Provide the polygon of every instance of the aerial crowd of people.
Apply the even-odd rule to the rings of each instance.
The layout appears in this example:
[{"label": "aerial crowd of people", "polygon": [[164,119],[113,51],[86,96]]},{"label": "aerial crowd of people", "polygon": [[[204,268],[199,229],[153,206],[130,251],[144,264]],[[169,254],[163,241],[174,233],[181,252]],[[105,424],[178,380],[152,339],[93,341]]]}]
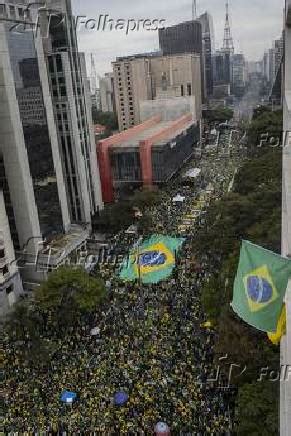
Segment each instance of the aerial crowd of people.
[{"label": "aerial crowd of people", "polygon": [[[178,257],[172,276],[167,280],[158,284],[144,285],[140,281],[124,283],[118,278],[116,266],[98,265],[94,273],[102,276],[107,285],[108,298],[87,319],[76,319],[73,327],[64,335],[52,330],[44,332],[44,338],[53,339],[57,349],[47,361],[36,362],[32,365],[22,360],[17,345],[6,332],[4,336],[4,401],[5,407],[4,426],[5,434],[43,432],[48,434],[77,432],[100,435],[152,435],[157,422],[165,422],[173,435],[218,435],[231,434],[233,427],[233,396],[211,379],[216,366],[213,361],[216,330],[205,327],[206,318],[201,306],[201,290],[204,282],[209,279],[215,268],[219,268],[219,260],[209,259],[207,252],[198,260],[195,255],[195,235],[205,224],[205,216],[202,212],[194,224],[181,234],[178,229],[184,216],[191,213],[193,203],[205,192],[205,206],[221,196],[227,190],[236,169],[233,161],[215,154],[202,158],[199,164],[202,171],[200,177],[193,183],[188,184],[179,176],[165,190],[165,200],[151,211],[156,227],[156,232],[174,236],[185,236],[185,241]],[[112,251],[123,245],[129,250],[134,241],[134,236],[121,232],[110,241]],[[60,395],[65,390],[75,392],[78,398],[71,405],[60,402]],[[123,406],[117,406],[113,401],[115,392],[125,392],[129,397]],[[185,201],[176,203],[171,200],[178,193],[185,197]]]}]

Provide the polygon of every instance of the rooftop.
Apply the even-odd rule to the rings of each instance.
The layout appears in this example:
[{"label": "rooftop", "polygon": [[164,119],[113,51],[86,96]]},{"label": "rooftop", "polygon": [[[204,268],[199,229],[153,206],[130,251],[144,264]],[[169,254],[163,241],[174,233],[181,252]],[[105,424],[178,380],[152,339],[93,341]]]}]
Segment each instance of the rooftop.
[{"label": "rooftop", "polygon": [[159,121],[154,124],[136,132],[129,136],[121,138],[112,145],[112,150],[117,149],[123,147],[138,147],[141,141],[150,140],[152,137],[154,145],[162,145],[168,142],[168,140],[176,137],[191,126],[194,122],[190,114],[173,121]]}]

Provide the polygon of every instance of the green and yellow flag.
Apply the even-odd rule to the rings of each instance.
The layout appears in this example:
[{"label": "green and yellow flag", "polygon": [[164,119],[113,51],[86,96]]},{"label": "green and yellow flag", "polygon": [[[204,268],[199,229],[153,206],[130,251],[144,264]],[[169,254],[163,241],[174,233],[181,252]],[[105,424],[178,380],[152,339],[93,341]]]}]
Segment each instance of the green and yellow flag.
[{"label": "green and yellow flag", "polygon": [[271,332],[268,333],[268,337],[271,342],[275,345],[279,345],[282,338],[286,333],[286,306],[284,303],[283,308],[277,325],[277,329],[275,333]]},{"label": "green and yellow flag", "polygon": [[169,277],[171,274],[175,265],[175,258],[184,241],[184,238],[173,238],[161,235],[154,235],[132,250],[129,257],[122,265],[120,274],[120,278],[126,281],[131,281],[139,279],[144,283],[157,283]]},{"label": "green and yellow flag", "polygon": [[278,323],[282,310],[283,302],[289,279],[291,279],[291,261],[247,241],[243,241],[241,249],[240,258],[237,275],[235,280],[233,300],[231,304],[234,311],[245,321],[250,325],[264,332],[276,332]]}]

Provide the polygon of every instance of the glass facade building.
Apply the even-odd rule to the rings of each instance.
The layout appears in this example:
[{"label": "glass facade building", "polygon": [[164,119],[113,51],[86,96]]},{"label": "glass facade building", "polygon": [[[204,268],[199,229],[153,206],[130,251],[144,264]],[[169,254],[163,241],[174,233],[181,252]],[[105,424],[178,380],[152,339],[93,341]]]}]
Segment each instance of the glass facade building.
[{"label": "glass facade building", "polygon": [[34,193],[39,219],[41,233],[43,237],[56,233],[62,232],[62,215],[59,198],[56,174],[53,158],[51,141],[49,131],[45,105],[43,95],[33,31],[28,29],[23,33],[18,33],[9,31],[9,24],[6,27],[6,35],[10,61],[17,102],[29,165],[31,178],[32,178]]}]

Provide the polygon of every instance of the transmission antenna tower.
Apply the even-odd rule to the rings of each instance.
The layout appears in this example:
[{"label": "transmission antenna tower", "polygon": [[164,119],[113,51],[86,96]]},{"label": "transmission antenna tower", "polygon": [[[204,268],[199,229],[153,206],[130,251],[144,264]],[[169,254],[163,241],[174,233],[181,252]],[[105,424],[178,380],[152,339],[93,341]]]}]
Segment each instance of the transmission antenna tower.
[{"label": "transmission antenna tower", "polygon": [[225,22],[224,35],[223,50],[226,52],[230,53],[234,53],[234,45],[232,36],[231,31],[229,15],[229,4],[228,0],[226,2],[226,17]]},{"label": "transmission antenna tower", "polygon": [[192,0],[192,19],[193,21],[197,19],[197,7],[196,0]]}]

